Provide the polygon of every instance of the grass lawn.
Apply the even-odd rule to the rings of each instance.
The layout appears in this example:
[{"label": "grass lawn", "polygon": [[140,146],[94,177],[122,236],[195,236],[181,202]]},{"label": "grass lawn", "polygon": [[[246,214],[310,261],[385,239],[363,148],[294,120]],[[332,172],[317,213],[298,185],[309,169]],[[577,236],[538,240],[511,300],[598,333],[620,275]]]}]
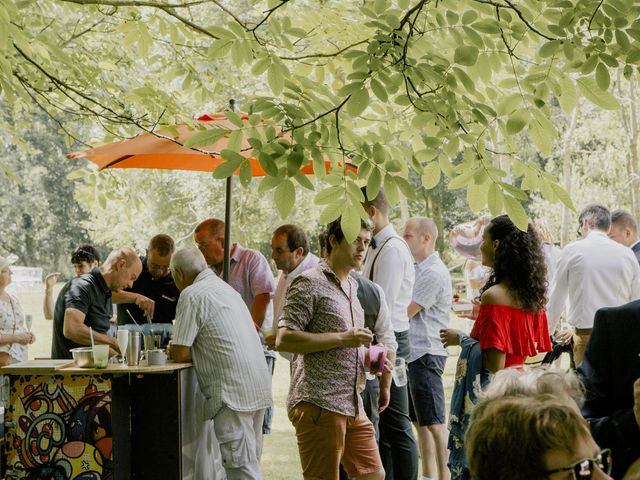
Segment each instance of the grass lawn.
[{"label": "grass lawn", "polygon": [[[286,398],[289,385],[289,363],[279,356],[275,366],[273,381],[273,400],[275,408],[272,431],[270,435],[265,436],[262,460],[263,474],[264,478],[271,480],[286,480],[302,478],[294,431],[287,417],[285,406]],[[40,286],[17,289],[9,288],[18,298],[25,313],[33,315],[33,331],[36,337],[36,341],[29,349],[29,358],[50,357],[52,322],[45,320],[42,311],[42,301],[44,297],[44,285]],[[458,352],[457,349],[451,348],[444,375],[445,389],[448,410]],[[463,329],[466,321],[452,315],[452,327]],[[54,299],[63,285],[62,282],[55,287],[54,294]]]}]

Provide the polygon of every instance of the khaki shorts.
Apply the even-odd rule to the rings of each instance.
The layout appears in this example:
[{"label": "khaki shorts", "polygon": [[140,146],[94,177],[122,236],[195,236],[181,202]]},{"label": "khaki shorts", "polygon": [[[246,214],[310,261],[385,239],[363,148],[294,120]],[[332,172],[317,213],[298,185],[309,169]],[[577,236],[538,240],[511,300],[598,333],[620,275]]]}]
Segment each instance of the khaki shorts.
[{"label": "khaki shorts", "polygon": [[289,418],[295,429],[304,480],[337,480],[339,476],[339,464],[341,463],[350,478],[383,471],[374,429],[372,424],[362,411],[358,417],[350,417],[326,410],[307,402],[300,402],[289,411]]}]

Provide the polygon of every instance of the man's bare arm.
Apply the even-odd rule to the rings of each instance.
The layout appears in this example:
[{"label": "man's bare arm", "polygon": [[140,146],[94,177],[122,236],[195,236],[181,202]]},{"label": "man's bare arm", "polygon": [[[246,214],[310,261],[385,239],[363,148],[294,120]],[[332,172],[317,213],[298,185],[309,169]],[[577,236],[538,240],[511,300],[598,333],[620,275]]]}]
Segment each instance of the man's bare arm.
[{"label": "man's bare arm", "polygon": [[271,294],[267,293],[255,295],[251,310],[251,315],[254,323],[257,329],[260,329],[265,319],[266,313],[270,300],[270,295]]},{"label": "man's bare arm", "polygon": [[[63,329],[63,333],[65,337],[74,342],[83,345],[91,345],[91,340],[89,334],[89,328],[84,323],[86,315],[80,310],[72,308],[67,308],[65,312]],[[118,350],[116,338],[110,336],[93,330],[93,335],[95,343],[107,344]]]},{"label": "man's bare arm", "polygon": [[328,350],[336,348],[356,348],[370,343],[373,337],[372,333],[366,328],[355,327],[355,328],[342,332],[315,333],[302,331],[291,330],[287,328],[280,328],[276,340],[276,350],[294,353],[310,353]]}]

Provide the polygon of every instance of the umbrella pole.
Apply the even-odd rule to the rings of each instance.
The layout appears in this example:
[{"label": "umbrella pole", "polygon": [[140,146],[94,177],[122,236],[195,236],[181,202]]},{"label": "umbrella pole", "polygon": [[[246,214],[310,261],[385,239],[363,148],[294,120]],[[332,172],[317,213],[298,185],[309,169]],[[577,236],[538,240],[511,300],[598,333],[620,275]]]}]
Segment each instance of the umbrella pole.
[{"label": "umbrella pole", "polygon": [[225,223],[224,246],[223,276],[223,281],[228,282],[229,276],[230,256],[231,234],[231,224],[232,180],[231,174],[226,180],[226,190],[225,213]]}]

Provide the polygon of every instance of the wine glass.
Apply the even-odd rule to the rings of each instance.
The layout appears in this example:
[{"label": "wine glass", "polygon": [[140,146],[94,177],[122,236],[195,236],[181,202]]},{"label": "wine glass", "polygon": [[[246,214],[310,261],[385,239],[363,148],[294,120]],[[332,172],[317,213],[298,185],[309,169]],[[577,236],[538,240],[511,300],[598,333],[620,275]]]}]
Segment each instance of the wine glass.
[{"label": "wine glass", "polygon": [[31,332],[33,318],[31,314],[27,314],[26,316],[25,314],[25,321],[26,327],[28,332]]},{"label": "wine glass", "polygon": [[125,353],[128,345],[129,331],[123,328],[119,328],[117,331],[117,340],[118,346],[120,350],[122,359],[123,366],[125,362]]}]

